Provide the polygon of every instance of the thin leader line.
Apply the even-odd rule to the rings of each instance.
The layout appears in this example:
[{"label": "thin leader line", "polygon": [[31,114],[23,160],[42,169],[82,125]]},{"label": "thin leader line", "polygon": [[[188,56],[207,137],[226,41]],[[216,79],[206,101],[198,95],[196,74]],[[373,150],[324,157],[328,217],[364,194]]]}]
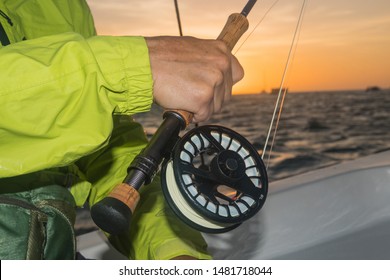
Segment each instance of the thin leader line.
[{"label": "thin leader line", "polygon": [[[304,0],[301,8],[299,17],[290,48],[286,64],[282,78],[281,84],[279,90],[278,96],[274,110],[274,111],[265,143],[262,154],[262,158],[263,160],[265,155],[271,133],[275,119],[276,113],[279,106],[279,110],[277,120],[274,131],[269,154],[268,155],[266,166],[268,170],[269,161],[271,156],[276,134],[280,119],[284,103],[285,97],[287,92],[287,88],[283,92],[283,97],[282,92],[289,67],[293,59],[294,54],[298,43],[300,31],[301,30],[302,22],[303,17],[307,1],[308,0]],[[279,100],[282,95],[282,101]],[[296,40],[297,36],[298,39]]]},{"label": "thin leader line", "polygon": [[234,54],[235,55],[241,48],[249,38],[254,32],[257,28],[263,21],[268,14],[279,1],[280,0],[276,0],[270,7],[263,16],[252,30],[236,50]]}]

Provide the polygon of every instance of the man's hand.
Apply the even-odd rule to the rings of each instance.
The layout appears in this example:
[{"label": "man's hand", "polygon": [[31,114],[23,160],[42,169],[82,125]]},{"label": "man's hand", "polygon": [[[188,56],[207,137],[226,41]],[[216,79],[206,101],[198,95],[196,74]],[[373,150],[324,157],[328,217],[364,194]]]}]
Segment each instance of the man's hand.
[{"label": "man's hand", "polygon": [[222,41],[197,39],[192,37],[148,37],[146,40],[149,50],[150,61],[154,83],[154,101],[165,109],[178,109],[187,111],[194,114],[193,122],[199,122],[204,121],[210,118],[213,113],[221,110],[223,102],[231,97],[232,90],[232,86],[244,77],[244,69]]}]

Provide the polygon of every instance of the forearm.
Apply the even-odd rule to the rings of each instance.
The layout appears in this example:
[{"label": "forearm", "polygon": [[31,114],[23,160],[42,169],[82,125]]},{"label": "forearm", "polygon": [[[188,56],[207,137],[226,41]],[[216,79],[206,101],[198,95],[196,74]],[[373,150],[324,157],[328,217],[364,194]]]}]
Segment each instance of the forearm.
[{"label": "forearm", "polygon": [[93,37],[87,40],[73,32],[60,35],[45,37],[16,44],[0,49],[0,62],[3,73],[0,77],[0,139],[1,143],[0,168],[0,177],[7,177],[70,163],[83,156],[93,152],[106,144],[112,129],[112,113],[131,114],[148,110],[152,102],[152,80],[147,49],[143,38],[129,37]]}]

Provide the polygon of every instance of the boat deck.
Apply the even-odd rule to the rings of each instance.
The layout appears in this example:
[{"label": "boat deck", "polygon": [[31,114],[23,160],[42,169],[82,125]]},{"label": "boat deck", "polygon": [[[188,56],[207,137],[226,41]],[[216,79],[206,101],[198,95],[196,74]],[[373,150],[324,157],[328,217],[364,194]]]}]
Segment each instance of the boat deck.
[{"label": "boat deck", "polygon": [[[215,259],[348,259],[390,259],[390,150],[366,157],[277,181],[271,183],[269,195],[263,208],[257,215],[234,230],[223,234],[204,234],[209,245],[209,249]],[[119,259],[124,258],[111,247],[100,232],[92,232],[78,237],[79,250],[86,258],[103,259]]]},{"label": "boat deck", "polygon": [[216,259],[390,259],[390,150],[352,161],[274,182],[270,186],[271,190],[264,207],[259,214],[233,231],[219,236],[206,235],[210,249]]}]

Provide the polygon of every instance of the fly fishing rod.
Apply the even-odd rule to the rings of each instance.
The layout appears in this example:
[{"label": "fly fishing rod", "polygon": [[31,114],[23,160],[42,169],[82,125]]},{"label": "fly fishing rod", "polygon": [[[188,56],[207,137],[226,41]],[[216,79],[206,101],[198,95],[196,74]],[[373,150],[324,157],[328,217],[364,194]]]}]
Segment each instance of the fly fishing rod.
[{"label": "fly fishing rod", "polygon": [[[108,196],[91,207],[91,215],[96,225],[106,232],[113,234],[120,234],[126,232],[130,226],[132,215],[140,199],[140,195],[138,191],[142,186],[150,183],[162,164],[162,186],[164,195],[168,203],[178,217],[191,226],[206,232],[223,232],[234,228],[257,213],[264,204],[268,189],[268,181],[265,167],[258,153],[244,137],[227,128],[216,126],[203,126],[193,129],[181,139],[178,134],[191,123],[193,116],[190,112],[179,110],[169,110],[164,112],[162,123],[145,148],[135,158],[128,168],[128,173],[124,181],[115,187]],[[222,31],[217,39],[223,41],[231,51],[236,43],[248,28],[249,24],[246,17],[257,0],[249,0],[242,12],[230,15]],[[203,158],[199,164],[199,157]],[[203,161],[206,156],[207,162]]]}]

